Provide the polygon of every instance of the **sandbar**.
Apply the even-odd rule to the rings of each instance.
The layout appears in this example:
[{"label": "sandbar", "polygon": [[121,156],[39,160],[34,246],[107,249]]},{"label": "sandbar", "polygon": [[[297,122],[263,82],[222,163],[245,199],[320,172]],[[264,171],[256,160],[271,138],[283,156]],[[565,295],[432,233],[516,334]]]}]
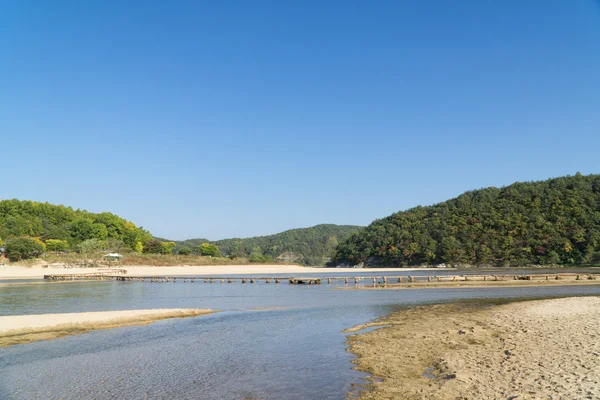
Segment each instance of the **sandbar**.
[{"label": "sandbar", "polygon": [[164,319],[190,317],[208,314],[214,312],[209,309],[146,309],[144,310],[135,310],[67,313],[28,315],[18,315],[0,316],[0,347],[6,347],[11,345],[27,343],[40,340],[48,340],[64,336],[84,333],[95,330],[147,324]]},{"label": "sandbar", "polygon": [[475,399],[494,398],[513,399],[600,398],[600,297],[576,297],[557,299],[498,304],[470,302],[421,306],[396,312],[387,317],[349,330],[353,332],[370,327],[381,327],[368,332],[355,334],[349,337],[349,350],[359,356],[354,362],[357,369],[370,374],[371,383],[360,394],[360,399]]}]

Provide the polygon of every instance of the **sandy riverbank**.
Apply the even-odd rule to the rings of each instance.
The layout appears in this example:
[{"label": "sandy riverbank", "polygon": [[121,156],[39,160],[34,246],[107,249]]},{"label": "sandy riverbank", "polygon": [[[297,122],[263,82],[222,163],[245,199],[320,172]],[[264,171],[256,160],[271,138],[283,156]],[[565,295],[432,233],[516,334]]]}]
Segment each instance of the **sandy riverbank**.
[{"label": "sandy riverbank", "polygon": [[0,347],[5,347],[16,344],[21,344],[41,340],[48,340],[64,336],[84,333],[94,330],[147,324],[164,319],[190,317],[213,313],[208,309],[149,309],[147,310],[134,310],[74,313],[6,316],[0,316]]},{"label": "sandy riverbank", "polygon": [[456,288],[474,288],[497,287],[503,287],[507,288],[518,287],[544,286],[548,287],[557,286],[586,285],[600,285],[600,279],[592,280],[576,280],[574,276],[573,278],[557,280],[528,280],[486,281],[470,281],[466,282],[462,281],[453,282],[449,281],[440,283],[434,282],[430,283],[424,282],[380,285],[382,284],[372,285],[366,284],[335,288],[335,290],[379,290],[383,291],[388,290],[423,289]]},{"label": "sandy riverbank", "polygon": [[[191,266],[160,267],[148,266],[128,266],[123,268],[127,270],[127,275],[140,276],[178,276],[201,275],[220,275],[249,274],[303,274],[352,272],[357,273],[361,271],[376,272],[384,272],[399,271],[398,268],[364,269],[344,268],[331,268],[305,267],[297,265],[259,265],[251,264],[248,265]],[[99,268],[65,268],[50,265],[47,269],[40,266],[32,267],[0,267],[0,279],[38,279],[50,274],[72,274],[97,272]],[[404,268],[400,271],[431,270],[431,268]]]},{"label": "sandy riverbank", "polygon": [[375,326],[385,326],[370,332],[354,335],[349,338],[350,350],[360,357],[355,361],[357,368],[373,376],[370,390],[361,393],[361,399],[476,399],[491,398],[502,399],[517,398],[522,399],[598,398],[600,394],[600,297],[581,297],[549,300],[520,302],[502,305],[485,305],[473,303],[448,304],[419,307],[394,313],[388,317],[349,331]]}]

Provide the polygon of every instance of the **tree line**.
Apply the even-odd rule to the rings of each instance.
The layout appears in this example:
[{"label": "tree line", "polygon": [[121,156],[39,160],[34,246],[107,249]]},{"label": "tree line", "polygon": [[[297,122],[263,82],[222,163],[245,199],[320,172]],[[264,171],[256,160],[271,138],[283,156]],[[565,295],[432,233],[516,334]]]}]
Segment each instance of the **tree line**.
[{"label": "tree line", "polygon": [[[221,255],[233,258],[246,258],[251,262],[290,262],[308,265],[324,265],[328,260],[340,241],[346,238],[353,233],[359,231],[363,227],[345,225],[324,224],[307,228],[293,229],[272,235],[244,238],[237,238],[227,239],[210,242],[219,249]],[[177,243],[179,252],[196,248],[200,245],[209,241],[205,239],[191,239]]]},{"label": "tree line", "polygon": [[493,187],[466,192],[456,198],[435,205],[410,209],[376,221],[363,230],[352,235],[338,246],[329,265],[362,264],[369,266],[404,266],[447,263],[498,266],[547,265],[558,264],[575,265],[600,263],[600,175],[578,175],[568,176],[536,182],[520,182],[501,188]]},{"label": "tree line", "polygon": [[143,252],[145,247],[154,239],[148,231],[122,218],[111,213],[93,213],[83,210],[75,210],[71,207],[31,201],[22,201],[14,199],[0,201],[0,246],[4,247],[9,258],[16,260],[38,256],[46,252],[53,252],[86,251],[92,248],[113,250],[128,249],[139,252]]}]

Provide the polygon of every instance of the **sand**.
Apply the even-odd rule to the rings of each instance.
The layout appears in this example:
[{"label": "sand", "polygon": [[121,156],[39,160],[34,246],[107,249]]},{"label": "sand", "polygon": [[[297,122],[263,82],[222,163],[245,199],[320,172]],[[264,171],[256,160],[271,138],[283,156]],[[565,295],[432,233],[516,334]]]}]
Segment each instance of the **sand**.
[{"label": "sand", "polygon": [[0,316],[0,348],[16,344],[20,344],[40,340],[47,340],[68,335],[84,333],[94,330],[146,324],[163,319],[197,316],[214,312],[208,309],[147,309],[141,310],[111,311],[31,315]]},{"label": "sand", "polygon": [[375,285],[364,284],[344,287],[336,287],[335,290],[374,290],[378,291],[395,290],[427,289],[446,288],[474,288],[497,287],[503,287],[507,288],[520,287],[545,286],[549,287],[556,286],[587,285],[600,285],[600,279],[588,280],[585,279],[577,280],[573,276],[559,280],[551,280],[547,281],[543,280],[528,280],[486,281],[470,281],[466,282],[462,281],[451,282],[451,281],[439,283],[435,282],[430,283],[424,282],[384,285],[379,284]]},{"label": "sand", "polygon": [[[357,273],[361,271],[376,272],[385,272],[398,271],[398,268],[365,269],[345,268],[331,268],[305,267],[297,265],[258,265],[253,264],[249,265],[192,266],[161,267],[147,266],[128,266],[123,268],[127,270],[127,275],[138,276],[179,276],[202,275],[215,275],[224,276],[238,274],[303,274],[352,272]],[[64,268],[51,266],[47,268],[37,267],[6,267],[0,267],[0,279],[38,279],[50,274],[72,274],[97,272],[99,268]],[[431,268],[406,268],[401,271],[422,270],[430,270]]]},{"label": "sand", "polygon": [[486,305],[466,303],[425,306],[397,312],[388,317],[356,328],[385,326],[370,332],[354,335],[349,338],[350,350],[360,357],[355,361],[357,368],[372,375],[368,391],[362,392],[360,399],[529,399],[600,398],[600,297],[580,297],[515,303],[500,305]]}]

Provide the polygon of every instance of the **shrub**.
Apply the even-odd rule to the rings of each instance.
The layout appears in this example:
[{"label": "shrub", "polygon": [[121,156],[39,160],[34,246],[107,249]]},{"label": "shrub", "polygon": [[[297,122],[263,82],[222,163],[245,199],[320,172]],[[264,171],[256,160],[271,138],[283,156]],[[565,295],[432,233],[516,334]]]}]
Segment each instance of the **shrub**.
[{"label": "shrub", "polygon": [[137,241],[133,249],[136,252],[141,254],[143,252],[144,248],[143,243],[141,241]]},{"label": "shrub", "polygon": [[161,240],[153,239],[149,241],[143,246],[143,253],[152,254],[161,254],[162,248],[162,244]]},{"label": "shrub", "polygon": [[179,249],[178,254],[183,255],[190,255],[191,253],[191,249],[187,247],[182,247],[184,248]]},{"label": "shrub", "polygon": [[200,247],[201,255],[206,256],[219,256],[220,254],[220,249],[214,244],[206,243],[202,243]]},{"label": "shrub", "polygon": [[600,251],[599,251],[591,254],[589,262],[595,264],[600,264]]},{"label": "shrub", "polygon": [[174,242],[161,242],[161,249],[160,253],[165,255],[172,254],[172,253],[176,246],[176,243]]},{"label": "shrub", "polygon": [[40,241],[33,238],[25,237],[19,237],[15,238],[7,239],[5,246],[6,254],[11,261],[16,261],[40,256],[44,251],[44,245]]},{"label": "shrub", "polygon": [[104,240],[108,237],[108,232],[106,226],[100,223],[94,223],[91,219],[87,218],[78,218],[71,222],[70,226],[71,236],[78,242],[82,242],[89,239],[95,239]]},{"label": "shrub", "polygon": [[78,245],[79,251],[81,253],[89,254],[98,252],[102,250],[106,249],[106,241],[101,240],[97,239],[89,239],[84,241]]},{"label": "shrub", "polygon": [[254,247],[249,257],[249,261],[252,262],[263,262],[265,261],[265,257],[263,256],[261,248],[257,246],[258,247]]},{"label": "shrub", "polygon": [[67,241],[65,240],[49,239],[45,242],[47,251],[52,252],[64,252],[68,250],[69,249],[69,245]]}]

